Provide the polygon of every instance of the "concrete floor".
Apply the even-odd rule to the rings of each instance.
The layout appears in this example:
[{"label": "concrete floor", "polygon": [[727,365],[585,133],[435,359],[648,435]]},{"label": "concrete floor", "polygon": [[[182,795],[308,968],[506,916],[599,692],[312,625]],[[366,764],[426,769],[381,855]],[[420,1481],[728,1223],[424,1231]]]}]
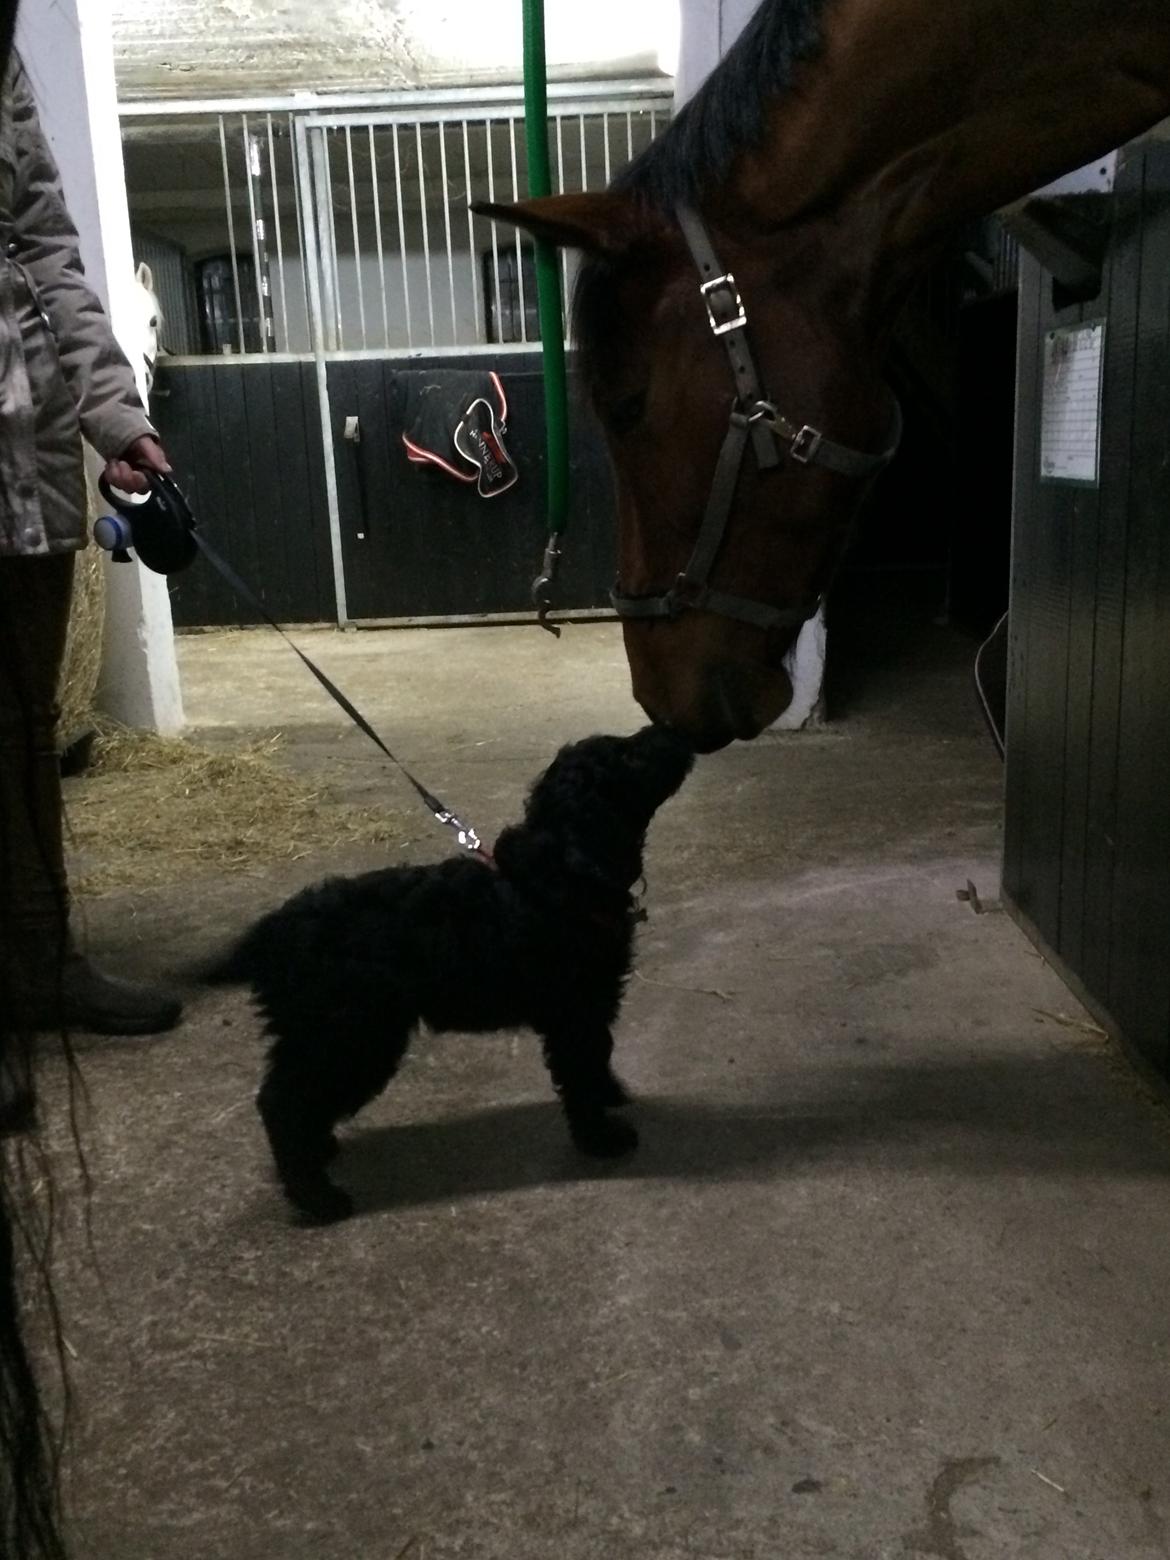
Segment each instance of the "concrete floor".
[{"label": "concrete floor", "polygon": [[[79,1407],[70,1489],[78,1555],[93,1560],[874,1560],[915,1555],[950,1560],[1150,1560],[1170,1554],[1170,1212],[1167,1120],[1005,914],[974,914],[955,894],[971,877],[988,900],[996,895],[1001,773],[972,707],[969,644],[928,626],[839,674],[846,719],[820,734],[764,739],[708,758],[655,825],[648,860],[650,919],[618,1038],[619,1068],[638,1095],[639,1155],[603,1171],[572,1154],[530,1037],[423,1040],[393,1088],[351,1128],[338,1174],[359,1198],[359,1217],[324,1232],[293,1227],[274,1189],[252,1106],[261,1042],[240,994],[195,994],[184,1027],[157,1042],[83,1042],[97,1275],[77,1237],[67,1242],[64,1305]],[[616,629],[573,627],[559,645],[532,628],[308,636],[306,641],[427,781],[490,835],[513,814],[525,784],[563,739],[636,725]],[[189,716],[198,728],[283,726],[289,763],[326,773],[355,795],[399,795],[398,783],[270,635],[190,637],[180,646]],[[143,972],[178,966],[303,881],[369,856],[303,862],[256,879],[203,879],[100,905],[92,939],[108,959]],[[447,849],[421,813],[412,860]]]}]

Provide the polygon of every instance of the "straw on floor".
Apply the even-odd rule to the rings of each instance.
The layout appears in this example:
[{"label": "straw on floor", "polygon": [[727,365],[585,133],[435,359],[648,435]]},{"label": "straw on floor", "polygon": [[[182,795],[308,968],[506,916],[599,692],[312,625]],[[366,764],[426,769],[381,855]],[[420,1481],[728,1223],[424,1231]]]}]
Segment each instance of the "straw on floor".
[{"label": "straw on floor", "polygon": [[124,889],[147,888],[195,876],[242,872],[336,847],[366,844],[405,845],[418,833],[418,823],[409,805],[358,806],[340,801],[329,787],[288,772],[276,760],[280,737],[214,750],[196,742],[134,731],[100,720],[88,773],[66,784],[66,803],[75,893],[94,897]]}]

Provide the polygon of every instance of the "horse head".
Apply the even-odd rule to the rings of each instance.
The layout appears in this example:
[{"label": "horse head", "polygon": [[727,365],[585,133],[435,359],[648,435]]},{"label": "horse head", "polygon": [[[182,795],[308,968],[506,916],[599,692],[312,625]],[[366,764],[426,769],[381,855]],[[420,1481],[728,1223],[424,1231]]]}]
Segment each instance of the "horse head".
[{"label": "horse head", "polygon": [[[1170,16],[1164,0],[1036,0],[1010,8],[991,0],[959,0],[941,11],[919,0],[764,0],[727,56],[666,130],[605,191],[481,208],[551,242],[583,250],[574,332],[617,475],[620,609],[636,697],[653,718],[678,726],[703,749],[754,735],[775,719],[791,697],[784,652],[826,588],[865,488],[896,440],[897,413],[878,370],[896,313],[917,277],[966,220],[989,213],[1154,125],[1170,113]],[[729,342],[750,343],[751,374]]]},{"label": "horse head", "polygon": [[153,387],[157,360],[161,354],[160,337],[163,321],[162,311],[154,287],[152,271],[147,263],[143,262],[137,266],[135,274],[135,297],[139,313],[139,324],[145,393],[148,400]]},{"label": "horse head", "polygon": [[[805,225],[779,246],[773,235],[754,236],[744,223],[707,218],[705,232],[725,283],[715,299],[678,222],[632,192],[605,191],[482,209],[545,240],[584,251],[576,292],[574,330],[590,398],[608,445],[617,489],[619,606],[635,697],[652,719],[677,727],[704,750],[756,735],[781,714],[793,695],[785,660],[803,621],[813,614],[829,582],[868,482],[807,458],[814,435],[858,455],[858,471],[876,470],[892,436],[897,411],[878,371],[879,353],[843,255],[857,252],[819,222]],[[742,457],[728,473],[724,448],[733,417],[766,418],[774,410],[762,453],[754,431],[744,430]],[[759,394],[746,395],[727,354],[727,335],[748,343]],[[693,576],[697,544],[710,555],[702,581]],[[726,513],[710,519],[719,485]]]}]

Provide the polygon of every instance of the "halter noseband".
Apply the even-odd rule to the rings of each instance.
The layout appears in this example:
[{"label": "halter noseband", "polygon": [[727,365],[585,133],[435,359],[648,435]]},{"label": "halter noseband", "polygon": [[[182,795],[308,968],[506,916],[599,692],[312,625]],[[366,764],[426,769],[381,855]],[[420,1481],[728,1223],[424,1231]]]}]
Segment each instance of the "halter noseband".
[{"label": "halter noseband", "polygon": [[865,480],[886,467],[897,451],[902,431],[901,411],[895,402],[895,426],[891,445],[879,455],[861,453],[830,440],[816,427],[791,423],[765,395],[748,342],[746,310],[731,272],[723,272],[699,215],[681,204],[675,214],[702,280],[699,290],[713,335],[724,344],[736,386],[737,397],[717,463],[700,532],[686,567],[669,589],[655,594],[628,595],[615,586],[610,599],[620,618],[674,618],[690,607],[748,623],[764,630],[799,627],[817,612],[822,600],[781,608],[713,588],[708,582],[728,524],[742,462],[750,439],[759,470],[777,467],[785,456],[803,465],[816,465],[850,478]]}]

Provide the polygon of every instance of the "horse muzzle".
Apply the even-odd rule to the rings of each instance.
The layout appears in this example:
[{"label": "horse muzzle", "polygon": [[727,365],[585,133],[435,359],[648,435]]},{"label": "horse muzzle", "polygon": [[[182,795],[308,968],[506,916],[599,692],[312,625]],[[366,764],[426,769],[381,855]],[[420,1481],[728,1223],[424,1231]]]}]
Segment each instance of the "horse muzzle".
[{"label": "horse muzzle", "polygon": [[730,660],[688,662],[680,646],[667,643],[676,637],[633,625],[625,625],[626,649],[631,670],[634,697],[651,720],[679,732],[700,754],[716,751],[736,740],[751,740],[773,723],[789,705],[793,687],[785,667]]}]

